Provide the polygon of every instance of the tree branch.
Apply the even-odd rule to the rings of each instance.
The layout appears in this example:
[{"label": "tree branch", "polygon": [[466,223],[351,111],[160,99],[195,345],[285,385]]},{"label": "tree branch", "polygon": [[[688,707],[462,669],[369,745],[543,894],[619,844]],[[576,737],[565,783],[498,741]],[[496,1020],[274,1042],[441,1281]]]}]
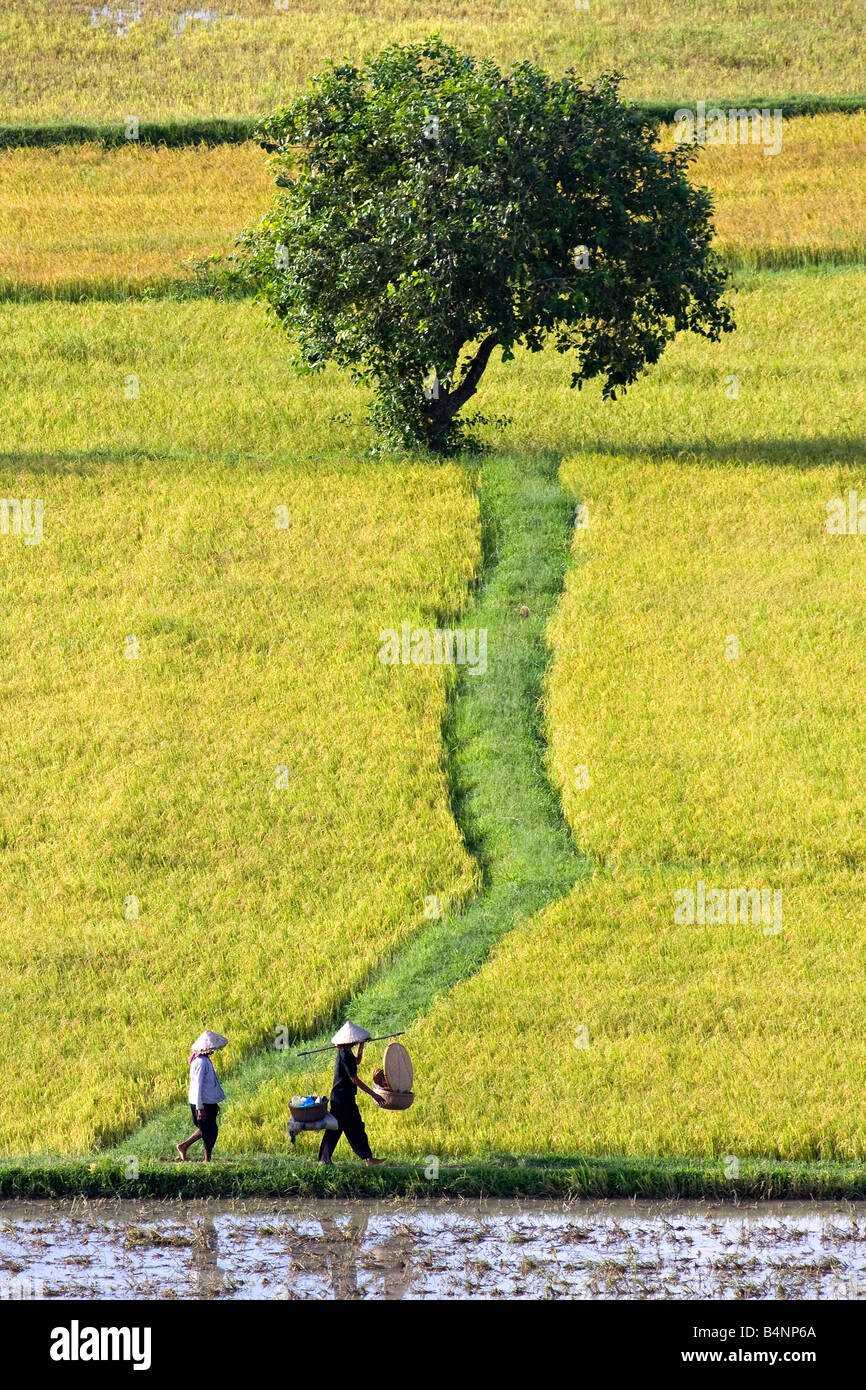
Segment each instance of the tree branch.
[{"label": "tree branch", "polygon": [[498,342],[496,334],[490,334],[480,344],[459,385],[451,392],[443,390],[431,401],[427,416],[430,440],[434,440],[444,435],[451,421],[470,397],[474,394],[494,348]]},{"label": "tree branch", "polygon": [[496,334],[490,334],[481,343],[460,384],[452,391],[448,393],[447,400],[453,407],[452,414],[459,410],[475,392],[481,377],[486,368],[491,354],[498,341]]}]

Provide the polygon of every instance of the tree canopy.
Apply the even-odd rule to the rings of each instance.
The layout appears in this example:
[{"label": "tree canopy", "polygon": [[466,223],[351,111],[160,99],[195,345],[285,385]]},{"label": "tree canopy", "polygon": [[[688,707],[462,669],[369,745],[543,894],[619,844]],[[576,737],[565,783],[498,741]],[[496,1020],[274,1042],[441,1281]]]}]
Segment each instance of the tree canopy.
[{"label": "tree canopy", "polygon": [[331,359],[375,391],[375,421],[392,439],[453,448],[464,436],[459,413],[475,392],[495,348],[509,361],[518,345],[537,352],[549,341],[573,358],[572,386],[600,376],[608,398],[627,387],[679,331],[689,330],[714,340],[734,325],[724,298],[725,277],[711,250],[711,198],[687,179],[688,147],[662,151],[655,124],[620,101],[615,73],[582,87],[572,72],[556,80],[526,61],[504,73],[492,62],[471,57],[434,38],[409,46],[392,45],[361,67],[331,64],[299,97],[267,119],[260,134],[272,152],[277,196],[263,220],[240,239],[242,261],[272,313],[295,339],[297,370],[319,370]]}]

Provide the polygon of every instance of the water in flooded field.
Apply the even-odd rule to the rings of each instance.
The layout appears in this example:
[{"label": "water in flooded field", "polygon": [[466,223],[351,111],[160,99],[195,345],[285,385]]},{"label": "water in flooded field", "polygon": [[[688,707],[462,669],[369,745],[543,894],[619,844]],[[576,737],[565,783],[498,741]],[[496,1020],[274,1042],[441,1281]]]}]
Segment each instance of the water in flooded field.
[{"label": "water in flooded field", "polygon": [[679,1202],[554,1203],[545,1201],[387,1202],[264,1201],[175,1203],[87,1201],[0,1203],[0,1296],[87,1299],[141,1298],[276,1299],[572,1298],[577,1299],[844,1299],[866,1297],[866,1203],[717,1205]]}]

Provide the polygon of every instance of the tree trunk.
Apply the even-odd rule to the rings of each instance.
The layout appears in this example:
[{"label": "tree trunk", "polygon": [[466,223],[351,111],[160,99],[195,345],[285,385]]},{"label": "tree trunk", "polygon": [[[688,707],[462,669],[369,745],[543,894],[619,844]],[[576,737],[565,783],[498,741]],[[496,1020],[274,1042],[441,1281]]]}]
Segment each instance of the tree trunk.
[{"label": "tree trunk", "polygon": [[442,443],[453,418],[475,392],[497,341],[496,334],[489,334],[481,343],[458,386],[450,391],[443,390],[436,378],[436,393],[429,402],[427,415],[428,427],[428,438],[431,448],[436,448]]}]

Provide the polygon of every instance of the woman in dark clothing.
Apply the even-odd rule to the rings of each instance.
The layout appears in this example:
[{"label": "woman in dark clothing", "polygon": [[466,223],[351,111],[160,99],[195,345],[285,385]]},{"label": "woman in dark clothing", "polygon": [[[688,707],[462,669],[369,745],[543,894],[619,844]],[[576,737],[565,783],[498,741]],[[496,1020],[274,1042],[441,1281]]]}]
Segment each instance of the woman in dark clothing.
[{"label": "woman in dark clothing", "polygon": [[[363,1120],[357,1104],[356,1092],[359,1087],[379,1103],[379,1098],[358,1076],[358,1067],[363,1055],[364,1043],[370,1036],[366,1031],[351,1023],[346,1023],[332,1039],[337,1048],[332,1089],[330,1099],[330,1109],[340,1127],[335,1130],[324,1129],[319,1152],[319,1162],[327,1165],[331,1164],[334,1150],[344,1132],[353,1151],[371,1167],[386,1160],[373,1158]],[[357,1053],[352,1052],[352,1046],[357,1043]]]}]

